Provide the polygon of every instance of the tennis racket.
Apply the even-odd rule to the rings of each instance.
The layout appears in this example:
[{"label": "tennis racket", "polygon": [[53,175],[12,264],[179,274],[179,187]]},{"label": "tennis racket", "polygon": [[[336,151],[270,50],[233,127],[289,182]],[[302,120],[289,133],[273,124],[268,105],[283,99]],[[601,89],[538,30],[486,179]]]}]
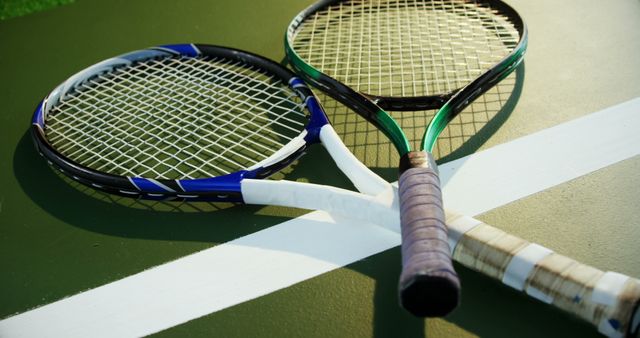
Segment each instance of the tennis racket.
[{"label": "tennis racket", "polygon": [[[285,49],[290,63],[304,79],[324,91],[367,119],[389,138],[400,155],[399,195],[402,236],[402,271],[399,282],[399,293],[402,306],[416,316],[444,316],[459,304],[460,283],[452,264],[436,163],[431,152],[438,136],[450,121],[472,101],[511,73],[523,59],[527,43],[526,26],[515,10],[500,1],[414,0],[323,0],[312,5],[296,16],[289,26],[285,38]],[[400,127],[385,110],[424,110],[439,109],[426,129],[418,150],[414,151]]]},{"label": "tennis racket", "polygon": [[[52,91],[38,106],[32,120],[32,135],[38,150],[56,168],[80,183],[114,194],[147,199],[232,202],[289,206],[308,209],[337,210],[343,214],[360,215],[365,220],[385,220],[383,224],[395,224],[390,220],[397,216],[390,207],[393,202],[393,188],[385,181],[372,173],[349,152],[330,125],[320,105],[307,86],[290,71],[275,62],[247,52],[217,46],[184,44],[164,46],[133,52],[100,62],[72,76]],[[305,152],[313,143],[322,143],[339,166],[363,194],[306,183],[262,180],[287,166]],[[366,209],[367,205],[378,206],[379,215],[354,210]],[[384,191],[391,197],[381,203],[372,197]]]}]

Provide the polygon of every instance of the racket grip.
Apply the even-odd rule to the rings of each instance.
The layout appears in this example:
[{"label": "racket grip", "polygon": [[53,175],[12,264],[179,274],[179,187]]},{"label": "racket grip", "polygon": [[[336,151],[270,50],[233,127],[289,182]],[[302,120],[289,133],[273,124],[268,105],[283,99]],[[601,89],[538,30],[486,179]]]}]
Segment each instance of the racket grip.
[{"label": "racket grip", "polygon": [[454,260],[471,269],[476,270],[532,297],[570,313],[594,325],[603,334],[610,337],[640,337],[640,280],[614,272],[605,272],[554,252],[538,244],[532,243],[469,217],[448,212],[446,217],[452,243]]},{"label": "racket grip", "polygon": [[421,317],[436,317],[445,316],[458,306],[460,295],[460,284],[459,279],[453,267],[443,206],[439,180],[435,161],[430,153],[422,151],[414,151],[402,156],[400,164],[399,193],[402,245],[402,271],[399,283],[399,296],[402,307],[414,315]]}]

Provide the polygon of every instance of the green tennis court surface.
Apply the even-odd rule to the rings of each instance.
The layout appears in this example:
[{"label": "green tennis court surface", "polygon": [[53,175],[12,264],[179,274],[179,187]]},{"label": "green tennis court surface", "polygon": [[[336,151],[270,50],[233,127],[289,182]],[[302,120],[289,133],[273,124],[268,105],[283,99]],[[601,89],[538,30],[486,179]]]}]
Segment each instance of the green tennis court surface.
[{"label": "green tennis court surface", "polygon": [[[281,61],[284,31],[292,17],[312,1],[234,2],[180,1],[116,1],[78,0],[68,5],[0,21],[0,97],[3,104],[0,153],[0,315],[3,319],[107,284],[279,224],[306,212],[276,207],[237,206],[229,204],[143,202],[108,196],[74,184],[52,171],[33,149],[28,131],[31,115],[40,99],[71,74],[102,59],[133,50],[160,44],[195,42],[238,47]],[[184,318],[183,323],[159,332],[157,336],[303,336],[334,337],[352,336],[459,337],[533,337],[600,336],[593,327],[458,265],[463,285],[463,305],[448,318],[423,321],[409,316],[397,306],[396,287],[400,256],[396,247],[324,274],[231,307],[212,311],[202,318]],[[529,25],[530,43],[523,68],[483,101],[486,111],[503,112],[500,124],[465,146],[459,144],[452,129],[441,145],[441,157],[450,160],[573,120],[640,96],[640,68],[636,59],[640,51],[640,3],[633,1],[602,2],[594,1],[537,2],[509,1]],[[640,159],[636,156],[482,214],[480,220],[599,268],[640,278],[639,246]],[[387,179],[395,180],[395,159],[383,156],[385,144],[362,129],[367,128],[340,115],[341,110],[326,103],[339,132],[352,147],[363,137],[366,146],[355,147],[356,154]],[[286,178],[350,187],[320,148],[304,158]],[[133,326],[170,321],[189,305],[176,303],[176,308],[166,308],[156,320],[138,312],[129,314]],[[237,280],[238,284],[260,286],[260,281]],[[150,312],[155,312],[153,298],[145,300]],[[51,321],[52,327],[65,321],[65,317]],[[102,310],[87,305],[86,312]],[[180,294],[155,296],[180,298]],[[539,163],[552,168],[557,163]],[[510,166],[509,160],[496,165]],[[197,288],[183,292],[194,294]],[[244,262],[228,262],[239,266]]]},{"label": "green tennis court surface", "polygon": [[70,3],[74,0],[4,0],[0,5],[0,20],[21,16],[53,8],[65,4]]}]

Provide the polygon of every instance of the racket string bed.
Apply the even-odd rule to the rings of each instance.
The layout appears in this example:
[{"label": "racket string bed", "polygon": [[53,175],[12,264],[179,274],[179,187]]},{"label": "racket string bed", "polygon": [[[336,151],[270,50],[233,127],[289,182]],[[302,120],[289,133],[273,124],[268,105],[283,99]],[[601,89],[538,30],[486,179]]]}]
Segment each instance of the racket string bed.
[{"label": "racket string bed", "polygon": [[293,41],[293,47],[308,63],[358,91],[376,96],[421,96],[449,92],[462,87],[490,68],[508,54],[518,42],[518,32],[505,22],[509,19],[499,17],[493,9],[476,4],[469,6],[462,1],[351,1],[346,4],[341,2],[317,12],[297,29]]},{"label": "racket string bed", "polygon": [[155,125],[154,123],[153,123],[148,123],[146,124]]},{"label": "racket string bed", "polygon": [[[224,141],[228,137],[239,137],[238,130],[247,125],[251,125],[251,127],[242,129],[243,132],[251,132],[248,136],[242,138],[236,144],[240,146],[245,150],[262,159],[268,157],[260,152],[256,151],[252,148],[244,146],[242,141],[249,140],[251,136],[261,136],[264,131],[264,125],[254,122],[254,119],[260,117],[260,115],[253,115],[250,120],[243,119],[240,115],[222,113],[218,115],[218,119],[211,119],[212,124],[216,126],[216,130],[231,126],[227,133],[221,135],[220,140]],[[253,99],[255,102],[255,97],[247,95],[243,98],[234,98],[224,92],[216,103],[219,103],[218,111],[224,112],[235,109],[243,104],[249,99]],[[221,77],[220,80],[226,83],[251,81],[256,82],[253,77],[240,73],[235,73],[233,77]],[[212,160],[220,159],[230,148],[226,148],[227,145],[220,145],[215,142],[210,143],[217,146],[221,151]],[[265,146],[255,141],[251,144],[262,148],[261,150],[269,152],[271,148]],[[232,117],[222,124],[218,123],[220,117],[225,116],[226,114]],[[279,116],[271,122],[284,127],[289,127],[286,125],[278,122],[278,118],[282,118],[282,116]],[[235,155],[243,158],[248,161],[249,159],[237,152]],[[247,88],[248,93],[252,88],[240,84],[239,87]],[[219,90],[224,89],[224,87],[218,86],[214,90]],[[205,67],[209,64],[205,62],[199,62]],[[247,110],[255,109],[255,106],[249,106]],[[238,124],[236,119],[242,120],[243,124]],[[285,137],[283,134],[275,133],[279,137]],[[267,104],[266,100],[257,100],[260,102]],[[276,103],[273,108],[280,108]],[[266,99],[273,97],[271,93]],[[296,133],[300,128],[292,130]],[[302,128],[302,124],[298,123],[298,126]],[[206,147],[199,150],[206,151]],[[223,171],[223,173],[229,173],[229,171]],[[257,85],[262,85],[262,83],[257,83]],[[205,172],[205,176],[210,174]],[[239,168],[240,164],[236,163]],[[239,70],[244,70],[240,67]],[[271,88],[277,88],[272,86]]]},{"label": "racket string bed", "polygon": [[[135,129],[139,129],[141,132],[145,133],[145,130],[142,128],[146,126],[151,126],[155,128],[157,127],[156,124],[157,123],[149,123],[147,120],[147,123],[143,123],[146,125],[141,126],[137,126],[134,124],[132,124],[132,127],[138,127]],[[130,130],[125,130],[124,132],[125,136]],[[168,153],[164,153],[163,151],[164,155],[171,155]],[[143,120],[141,120],[141,122],[146,122]],[[168,145],[171,146],[171,144]],[[144,113],[144,110],[143,111]]]},{"label": "racket string bed", "polygon": [[[192,178],[218,176],[249,167],[266,159],[277,149],[293,139],[304,127],[306,119],[301,111],[301,101],[292,90],[283,90],[287,86],[251,68],[243,67],[239,64],[222,64],[214,59],[194,58],[187,61],[173,59],[142,62],[125,72],[116,71],[89,81],[48,114],[47,137],[67,156],[77,158],[84,165],[103,171],[112,171],[120,175],[149,176],[164,178]],[[130,148],[138,151],[132,154]]]}]

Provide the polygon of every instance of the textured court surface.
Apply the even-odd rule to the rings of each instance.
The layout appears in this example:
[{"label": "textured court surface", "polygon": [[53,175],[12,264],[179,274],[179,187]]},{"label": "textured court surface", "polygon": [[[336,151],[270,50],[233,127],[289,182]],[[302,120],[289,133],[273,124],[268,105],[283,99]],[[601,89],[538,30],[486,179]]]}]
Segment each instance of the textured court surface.
[{"label": "textured court surface", "polygon": [[[39,13],[0,22],[0,101],[2,105],[0,131],[0,319],[106,284],[302,215],[304,211],[270,207],[244,207],[227,204],[180,204],[140,202],[103,195],[65,181],[45,165],[33,149],[27,130],[32,112],[39,100],[70,74],[100,60],[131,50],[160,44],[194,42],[233,46],[281,60],[283,33],[290,19],[310,1],[283,1],[271,2],[235,1],[210,3],[203,1],[113,1],[79,0],[72,4]],[[397,306],[395,287],[399,270],[399,249],[394,248],[315,278],[160,332],[159,336],[355,336],[503,337],[522,336],[599,336],[593,328],[462,267],[458,267],[464,286],[463,305],[446,319],[421,321],[404,314]],[[530,43],[524,66],[496,92],[483,98],[483,111],[501,112],[505,109],[492,107],[497,101],[512,108],[500,117],[501,125],[466,147],[460,146],[456,129],[440,145],[441,156],[448,160],[519,138],[640,96],[640,68],[636,59],[640,52],[640,5],[637,1],[607,1],[536,2],[510,1],[529,25]],[[491,224],[595,266],[640,278],[639,248],[640,158],[635,157],[483,214],[479,218]],[[388,179],[393,180],[395,159],[385,156],[380,139],[327,103],[335,123],[347,142],[364,139],[365,146],[356,147],[356,153]],[[287,178],[348,186],[321,149],[310,153]],[[176,312],[167,308],[166,317]],[[404,123],[422,123],[411,119]],[[555,163],[538,164],[553,167]]]}]

